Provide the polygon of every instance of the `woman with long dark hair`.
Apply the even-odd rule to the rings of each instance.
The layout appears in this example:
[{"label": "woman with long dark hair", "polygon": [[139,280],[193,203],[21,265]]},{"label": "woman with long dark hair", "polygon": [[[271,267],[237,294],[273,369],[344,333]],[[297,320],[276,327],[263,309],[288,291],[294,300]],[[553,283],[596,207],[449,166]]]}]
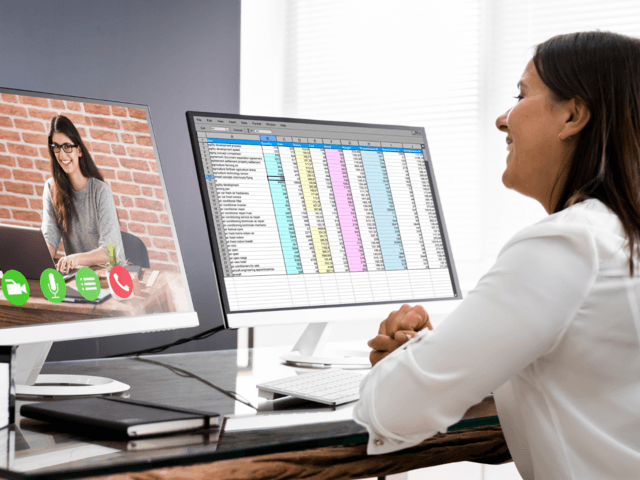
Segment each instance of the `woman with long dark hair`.
[{"label": "woman with long dark hair", "polygon": [[540,201],[550,216],[518,233],[502,249],[495,264],[459,306],[438,328],[428,335],[416,332],[431,327],[427,313],[420,307],[404,306],[381,323],[379,335],[370,341],[373,369],[361,386],[361,399],[354,409],[354,418],[370,431],[369,453],[384,453],[412,446],[457,422],[469,407],[493,392],[503,432],[518,470],[525,479],[640,479],[640,181],[640,39],[599,31],[560,35],[538,45],[520,80],[517,103],[497,119],[496,126],[507,135],[507,166],[502,178],[505,186]]},{"label": "woman with long dark hair", "polygon": [[68,118],[62,115],[58,115],[52,118],[48,140],[52,178],[46,181],[43,193],[43,219],[42,230],[53,258],[61,240],[65,251],[65,256],[58,261],[56,266],[59,271],[66,273],[73,268],[106,263],[108,258],[103,248],[111,240],[122,252],[122,242],[117,214],[112,193],[95,164],[76,127]]}]

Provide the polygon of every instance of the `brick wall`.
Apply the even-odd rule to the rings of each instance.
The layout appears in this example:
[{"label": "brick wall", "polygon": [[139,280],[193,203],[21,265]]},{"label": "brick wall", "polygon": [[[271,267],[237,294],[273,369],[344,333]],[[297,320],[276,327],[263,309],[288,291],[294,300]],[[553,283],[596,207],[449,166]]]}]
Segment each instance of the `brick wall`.
[{"label": "brick wall", "polygon": [[144,110],[114,106],[4,94],[0,95],[0,222],[41,228],[42,218],[42,194],[45,181],[51,177],[47,139],[51,117],[60,114],[65,115],[74,123],[106,182],[112,190],[122,230],[138,236],[147,245],[152,269],[178,270],[178,262],[151,140]]}]

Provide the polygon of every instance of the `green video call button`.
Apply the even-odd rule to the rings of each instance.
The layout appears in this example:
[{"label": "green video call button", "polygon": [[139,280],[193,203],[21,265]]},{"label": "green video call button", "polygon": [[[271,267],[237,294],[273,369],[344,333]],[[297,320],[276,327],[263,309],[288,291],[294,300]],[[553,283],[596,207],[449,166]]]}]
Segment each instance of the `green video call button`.
[{"label": "green video call button", "polygon": [[22,306],[28,301],[30,294],[30,289],[26,278],[19,272],[15,270],[8,270],[2,277],[2,290],[5,297],[10,303],[16,306]]}]

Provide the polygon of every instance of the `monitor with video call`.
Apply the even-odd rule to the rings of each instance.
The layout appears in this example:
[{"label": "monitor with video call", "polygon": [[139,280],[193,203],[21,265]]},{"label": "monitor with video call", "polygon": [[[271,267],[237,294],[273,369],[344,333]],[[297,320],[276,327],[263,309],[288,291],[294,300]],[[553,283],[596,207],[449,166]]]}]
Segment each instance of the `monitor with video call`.
[{"label": "monitor with video call", "polygon": [[0,293],[0,345],[18,345],[16,379],[18,395],[87,395],[127,390],[128,386],[111,378],[40,375],[40,370],[53,342],[199,326],[193,308],[149,114],[148,106],[0,88],[0,268],[2,289]]}]

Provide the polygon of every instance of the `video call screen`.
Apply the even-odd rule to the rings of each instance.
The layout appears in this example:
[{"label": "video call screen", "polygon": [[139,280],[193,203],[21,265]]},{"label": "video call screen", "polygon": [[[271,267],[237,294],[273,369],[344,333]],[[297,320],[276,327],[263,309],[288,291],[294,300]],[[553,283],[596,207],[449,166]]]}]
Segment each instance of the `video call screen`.
[{"label": "video call screen", "polygon": [[176,238],[168,210],[151,128],[145,107],[98,101],[82,101],[71,97],[51,96],[0,89],[0,270],[2,274],[2,290],[0,294],[0,327],[80,320],[103,317],[118,317],[192,310],[184,277]]}]

